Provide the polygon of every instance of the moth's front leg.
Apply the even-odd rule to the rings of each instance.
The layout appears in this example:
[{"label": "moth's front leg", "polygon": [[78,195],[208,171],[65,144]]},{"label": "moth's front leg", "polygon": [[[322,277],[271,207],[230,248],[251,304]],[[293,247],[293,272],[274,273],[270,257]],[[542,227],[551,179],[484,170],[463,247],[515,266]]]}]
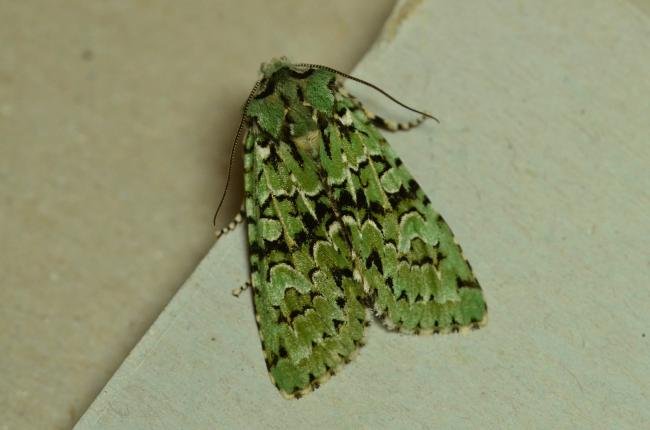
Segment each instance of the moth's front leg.
[{"label": "moth's front leg", "polygon": [[225,227],[220,230],[215,232],[216,237],[218,239],[225,234],[232,231],[240,224],[245,220],[245,212],[244,203],[242,202],[241,208],[230,223]]},{"label": "moth's front leg", "polygon": [[365,107],[356,97],[352,95],[343,87],[339,87],[338,92],[343,96],[348,98],[359,109],[360,109],[372,124],[377,127],[391,132],[398,131],[406,131],[418,126],[428,118],[435,118],[427,114],[427,115],[422,114],[417,118],[410,121],[400,122],[386,119],[376,114]]}]

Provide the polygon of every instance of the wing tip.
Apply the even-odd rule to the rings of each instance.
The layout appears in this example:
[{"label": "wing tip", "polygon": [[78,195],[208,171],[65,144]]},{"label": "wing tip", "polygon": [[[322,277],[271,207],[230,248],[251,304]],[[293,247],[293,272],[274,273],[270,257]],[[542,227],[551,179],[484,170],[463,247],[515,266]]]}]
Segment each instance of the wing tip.
[{"label": "wing tip", "polygon": [[[339,355],[341,361],[334,367],[327,367],[325,372],[317,378],[310,380],[307,386],[299,388],[292,392],[288,392],[280,387],[269,369],[269,377],[280,393],[283,398],[287,400],[297,400],[314,391],[327,381],[333,376],[340,372],[343,367],[355,359],[359,355],[360,351],[366,344],[368,324],[363,323],[363,333],[360,339],[354,343],[355,349],[346,357]],[[369,321],[369,312],[366,312],[366,321]]]}]

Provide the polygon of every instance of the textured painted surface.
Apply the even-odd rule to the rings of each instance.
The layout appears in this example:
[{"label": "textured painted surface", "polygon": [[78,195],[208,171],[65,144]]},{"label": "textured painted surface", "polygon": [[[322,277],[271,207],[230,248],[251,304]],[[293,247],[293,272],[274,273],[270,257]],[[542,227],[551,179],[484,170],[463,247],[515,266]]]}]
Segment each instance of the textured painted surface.
[{"label": "textured painted surface", "polygon": [[248,132],[244,150],[245,206],[255,310],[266,363],[272,380],[286,397],[301,396],[319,386],[355,355],[364,342],[365,329],[374,315],[388,328],[409,333],[428,334],[449,332],[471,327],[478,328],[484,321],[487,309],[479,285],[445,221],[431,206],[431,202],[376,127],[396,129],[397,125],[367,111],[360,102],[343,89],[334,72],[316,67],[296,67],[283,58],[263,65],[263,77],[243,115]]},{"label": "textured painted surface", "polygon": [[[642,428],[649,420],[650,316],[645,305],[650,299],[647,239],[650,235],[649,122],[650,27],[648,18],[630,4],[600,1],[550,2],[493,1],[464,3],[424,1],[405,17],[392,40],[382,39],[354,72],[415,105],[428,108],[442,123],[388,136],[392,144],[439,212],[444,213],[484,289],[490,308],[490,324],[465,336],[401,336],[372,324],[364,351],[333,380],[299,401],[286,402],[266,380],[267,370],[261,358],[251,295],[234,299],[229,291],[248,277],[246,231],[240,228],[220,240],[113,378],[81,422],[79,428],[425,428]],[[375,111],[397,118],[401,110],[390,111],[383,98],[350,85],[350,90]]]}]

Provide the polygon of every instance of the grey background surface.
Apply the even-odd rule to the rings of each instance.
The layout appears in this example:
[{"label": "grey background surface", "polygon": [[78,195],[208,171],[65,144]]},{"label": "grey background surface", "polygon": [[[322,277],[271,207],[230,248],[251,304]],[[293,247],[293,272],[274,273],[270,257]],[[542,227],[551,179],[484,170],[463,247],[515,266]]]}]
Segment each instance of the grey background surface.
[{"label": "grey background surface", "polygon": [[[565,2],[400,2],[374,47],[354,71],[412,104],[433,110],[442,120],[442,125],[427,124],[410,132],[387,137],[452,227],[486,292],[490,313],[488,326],[465,336],[414,337],[388,333],[375,324],[359,357],[315,392],[298,401],[284,401],[267,378],[249,294],[235,300],[229,291],[247,280],[247,258],[242,227],[218,241],[79,422],[77,429],[219,428],[638,428],[650,422],[648,391],[650,387],[649,241],[650,81],[650,36],[649,19],[628,3],[579,2],[581,7],[564,8]],[[374,110],[405,116],[375,94],[351,85]]]},{"label": "grey background surface", "polygon": [[[214,243],[211,221],[224,183],[230,148],[243,103],[261,62],[282,54],[304,61],[321,61],[349,71],[370,47],[394,4],[394,0],[331,0],[324,9],[320,0],[188,0],[86,1],[0,0],[0,289],[0,429],[70,429]],[[241,182],[236,176],[231,196],[218,221],[225,224],[238,208]]]}]

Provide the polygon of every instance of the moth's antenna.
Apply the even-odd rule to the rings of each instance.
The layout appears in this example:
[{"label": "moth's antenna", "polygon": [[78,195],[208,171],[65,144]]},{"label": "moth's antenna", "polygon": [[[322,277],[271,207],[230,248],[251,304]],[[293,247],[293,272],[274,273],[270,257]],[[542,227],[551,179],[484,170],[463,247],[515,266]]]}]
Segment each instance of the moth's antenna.
[{"label": "moth's antenna", "polygon": [[220,210],[225,199],[226,194],[228,189],[231,177],[231,173],[234,156],[241,133],[244,127],[244,123],[247,109],[261,83],[261,80],[257,81],[247,99],[243,107],[243,112],[241,120],[235,137],[233,143],[230,156],[228,173],[227,174],[227,180],[219,203],[214,215],[213,220],[213,226],[216,226],[216,222],[217,216]]},{"label": "moth's antenna", "polygon": [[374,89],[382,94],[394,102],[410,111],[417,113],[421,115],[432,119],[439,123],[441,122],[437,118],[430,114],[420,111],[409,106],[401,102],[392,96],[382,89],[375,85],[362,79],[355,77],[327,66],[315,64],[299,63],[294,65],[297,67],[316,68],[325,70],[334,73],[351,80],[361,83],[370,87]]}]

